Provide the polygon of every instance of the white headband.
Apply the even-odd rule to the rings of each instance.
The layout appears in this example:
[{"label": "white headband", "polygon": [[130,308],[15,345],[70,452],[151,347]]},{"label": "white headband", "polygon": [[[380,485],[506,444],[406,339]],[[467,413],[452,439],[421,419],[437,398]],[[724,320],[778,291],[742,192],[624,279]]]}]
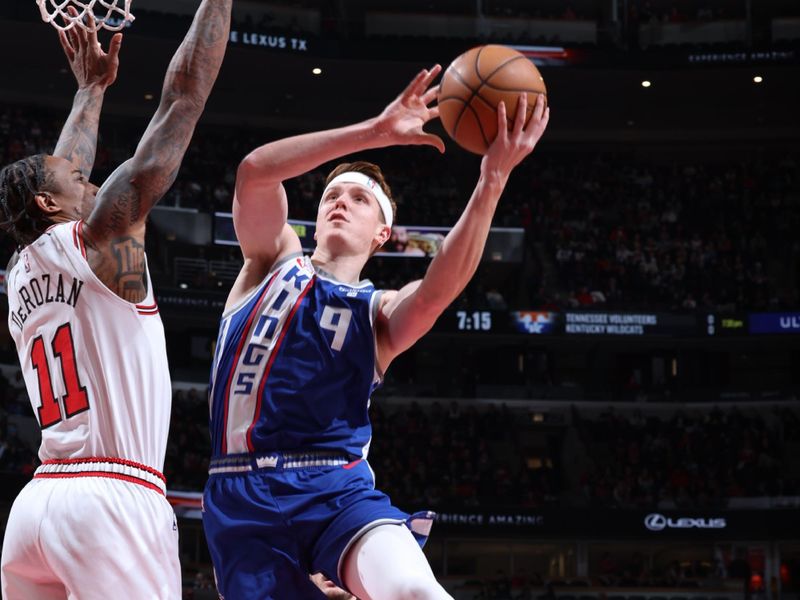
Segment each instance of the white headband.
[{"label": "white headband", "polygon": [[324,190],[321,201],[323,201],[331,187],[341,183],[350,183],[355,184],[369,191],[374,195],[378,202],[387,225],[391,228],[393,224],[393,214],[390,200],[381,187],[379,183],[365,174],[357,172],[345,172],[335,177]]}]

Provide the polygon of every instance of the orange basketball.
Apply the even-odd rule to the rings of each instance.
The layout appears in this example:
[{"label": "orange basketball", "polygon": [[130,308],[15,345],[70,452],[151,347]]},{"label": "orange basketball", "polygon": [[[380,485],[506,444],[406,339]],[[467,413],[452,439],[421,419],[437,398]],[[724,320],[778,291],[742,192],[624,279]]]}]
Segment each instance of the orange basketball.
[{"label": "orange basketball", "polygon": [[471,49],[455,59],[443,74],[438,95],[440,119],[449,136],[466,150],[483,155],[497,134],[497,105],[504,100],[507,112],[509,130],[513,125],[521,92],[527,92],[528,104],[526,121],[530,118],[538,95],[547,93],[544,81],[535,65],[526,57],[514,49],[498,45],[486,45]]}]

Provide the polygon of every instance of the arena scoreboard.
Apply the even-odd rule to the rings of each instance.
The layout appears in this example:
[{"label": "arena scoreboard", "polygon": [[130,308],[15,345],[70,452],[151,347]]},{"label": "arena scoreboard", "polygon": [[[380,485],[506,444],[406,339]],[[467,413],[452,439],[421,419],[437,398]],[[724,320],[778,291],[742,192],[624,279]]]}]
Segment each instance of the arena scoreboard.
[{"label": "arena scoreboard", "polygon": [[432,330],[441,333],[498,334],[540,336],[627,338],[656,337],[719,337],[775,335],[800,335],[800,313],[756,313],[729,315],[710,313],[685,314],[675,313],[591,311],[586,310],[564,311],[532,310],[517,311],[453,309],[444,312]]}]

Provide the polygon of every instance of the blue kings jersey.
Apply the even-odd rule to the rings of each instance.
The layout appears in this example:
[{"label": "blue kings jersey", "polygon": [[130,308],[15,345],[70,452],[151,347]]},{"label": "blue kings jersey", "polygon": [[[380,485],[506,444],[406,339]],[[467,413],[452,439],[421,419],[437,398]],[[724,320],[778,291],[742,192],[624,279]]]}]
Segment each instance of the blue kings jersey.
[{"label": "blue kings jersey", "polygon": [[240,302],[223,313],[212,367],[210,391],[210,414],[213,456],[242,453],[308,450],[335,451],[366,458],[371,435],[368,413],[369,397],[378,384],[373,324],[380,294],[368,280],[352,285],[341,283],[314,268],[309,257],[294,255],[278,263],[259,286]]}]

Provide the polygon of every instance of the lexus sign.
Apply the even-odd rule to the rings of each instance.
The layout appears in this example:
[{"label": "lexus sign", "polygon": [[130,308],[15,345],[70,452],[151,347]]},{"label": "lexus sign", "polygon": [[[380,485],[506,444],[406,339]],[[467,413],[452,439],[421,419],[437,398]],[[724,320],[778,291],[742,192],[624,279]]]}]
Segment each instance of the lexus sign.
[{"label": "lexus sign", "polygon": [[657,532],[667,529],[724,529],[727,525],[725,518],[694,518],[688,517],[670,518],[658,513],[651,513],[644,518],[644,525],[648,530]]}]

